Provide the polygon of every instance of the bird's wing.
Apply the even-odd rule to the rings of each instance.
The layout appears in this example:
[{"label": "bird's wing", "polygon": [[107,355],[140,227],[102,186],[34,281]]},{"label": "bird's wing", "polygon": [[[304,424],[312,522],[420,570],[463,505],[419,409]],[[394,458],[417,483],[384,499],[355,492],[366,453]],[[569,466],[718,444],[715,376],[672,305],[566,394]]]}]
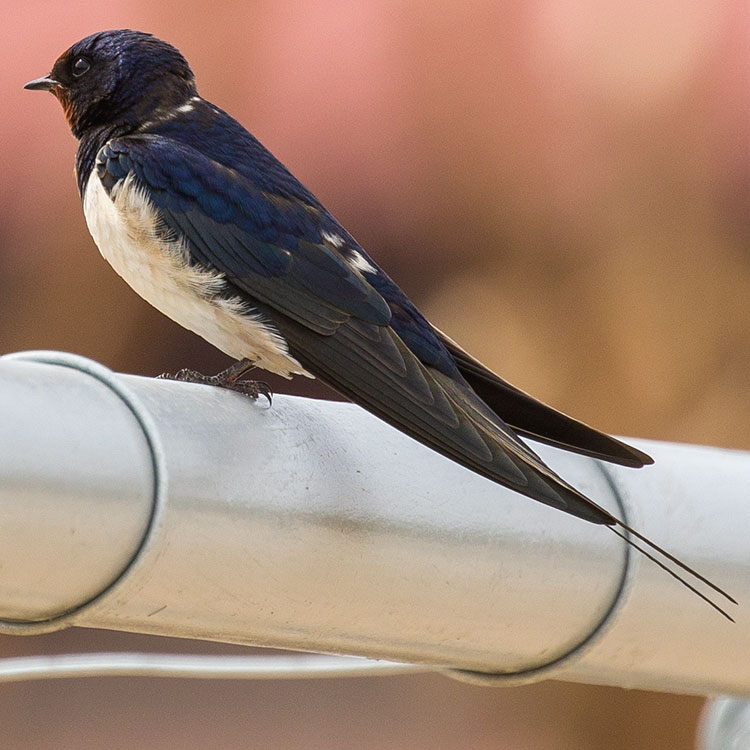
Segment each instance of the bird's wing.
[{"label": "bird's wing", "polygon": [[[612,524],[616,519],[555,475],[468,386],[456,370],[455,377],[420,360],[391,324],[396,315],[405,316],[403,292],[391,305],[387,297],[395,287],[383,273],[371,284],[330,237],[321,208],[253,187],[242,175],[188,147],[151,134],[111,140],[98,153],[95,168],[110,197],[125,186],[142,191],[152,205],[165,236],[181,241],[189,249],[190,261],[224,274],[232,294],[238,294],[268,317],[288,344],[290,353],[313,374],[393,426],[466,467],[520,493],[593,522]],[[421,316],[410,326],[398,324],[412,342],[418,340]],[[428,325],[423,334],[428,338],[435,335]]]},{"label": "bird's wing", "polygon": [[441,331],[435,329],[440,339],[450,353],[463,377],[484,402],[518,433],[538,441],[600,459],[634,468],[653,463],[653,459],[643,452],[558,411],[505,381],[468,353]]},{"label": "bird's wing", "polygon": [[382,297],[357,274],[352,271],[335,248],[322,241],[318,208],[278,196],[271,196],[255,188],[233,170],[207,158],[193,149],[157,136],[135,136],[107,142],[97,156],[95,168],[102,183],[111,196],[129,179],[132,187],[143,192],[155,209],[165,236],[186,240],[191,262],[220,272],[234,285],[251,293],[257,300],[279,306],[285,313],[319,333],[333,333],[341,323],[352,316],[375,324],[386,325],[392,314]]}]

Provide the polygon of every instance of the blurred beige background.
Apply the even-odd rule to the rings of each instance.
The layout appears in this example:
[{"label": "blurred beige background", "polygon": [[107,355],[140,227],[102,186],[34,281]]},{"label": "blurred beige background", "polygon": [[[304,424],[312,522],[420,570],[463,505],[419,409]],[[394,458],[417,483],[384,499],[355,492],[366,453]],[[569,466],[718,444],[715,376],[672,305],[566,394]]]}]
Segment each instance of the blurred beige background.
[{"label": "blurred beige background", "polygon": [[[23,82],[47,73],[58,54],[79,38],[102,28],[130,27],[152,32],[178,46],[192,63],[202,94],[237,116],[312,189],[439,326],[512,382],[578,417],[615,433],[750,449],[750,213],[750,11],[746,0],[665,0],[654,4],[605,0],[352,0],[224,2],[31,0],[2,6],[0,241],[0,352],[37,348],[70,349],[119,370],[151,375],[189,365],[210,373],[227,365],[225,357],[149,308],[106,266],[88,235],[71,173],[76,145],[52,96],[22,91]],[[0,745],[17,748],[350,748],[691,749],[701,699],[552,683],[505,690],[483,690],[433,676],[331,682],[217,683],[107,679],[0,686]],[[164,642],[124,635],[73,631],[34,639],[0,639],[0,654],[82,649],[169,647]],[[332,397],[322,385],[269,380],[276,389]]]}]

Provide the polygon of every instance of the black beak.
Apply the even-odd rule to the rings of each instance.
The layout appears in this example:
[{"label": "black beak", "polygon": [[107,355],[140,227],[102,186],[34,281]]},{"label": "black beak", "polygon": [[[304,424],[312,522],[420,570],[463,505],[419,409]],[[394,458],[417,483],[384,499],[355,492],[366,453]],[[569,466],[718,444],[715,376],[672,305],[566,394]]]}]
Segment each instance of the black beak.
[{"label": "black beak", "polygon": [[45,76],[31,81],[24,85],[24,89],[33,90],[44,90],[49,91],[54,87],[60,85],[59,82],[49,76]]}]

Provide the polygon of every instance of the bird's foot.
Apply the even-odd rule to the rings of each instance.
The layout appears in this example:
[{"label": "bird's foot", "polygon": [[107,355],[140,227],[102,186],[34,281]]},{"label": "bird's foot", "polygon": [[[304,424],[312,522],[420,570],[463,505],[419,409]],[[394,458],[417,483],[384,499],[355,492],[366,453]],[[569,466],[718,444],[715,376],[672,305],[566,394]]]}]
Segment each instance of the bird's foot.
[{"label": "bird's foot", "polygon": [[235,363],[228,368],[215,375],[205,375],[194,370],[184,368],[175,373],[162,373],[157,379],[168,379],[178,381],[215,386],[241,393],[256,401],[261,394],[267,399],[270,407],[273,394],[271,388],[264,382],[240,379],[256,365],[250,360],[244,359]]}]

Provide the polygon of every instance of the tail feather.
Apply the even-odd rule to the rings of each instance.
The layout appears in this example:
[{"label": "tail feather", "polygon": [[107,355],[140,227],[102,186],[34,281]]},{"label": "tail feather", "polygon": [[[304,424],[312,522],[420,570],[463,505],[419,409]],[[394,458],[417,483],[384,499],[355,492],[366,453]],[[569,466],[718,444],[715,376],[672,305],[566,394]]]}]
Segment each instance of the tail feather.
[{"label": "tail feather", "polygon": [[[471,379],[466,384],[421,363],[390,328],[375,327],[363,332],[362,325],[342,324],[332,336],[322,336],[287,318],[276,316],[275,323],[288,343],[292,354],[309,371],[350,399],[406,434],[469,469],[515,491],[593,523],[609,527],[630,545],[654,561],[729,619],[729,615],[687,580],[689,576],[734,603],[730,596],[687,565],[630,527],[570,485],[549,468],[516,434],[472,386]],[[578,443],[575,448],[580,452],[612,459],[612,446],[617,447],[617,462],[637,466],[652,462],[648,456],[610,438],[607,453]],[[479,372],[481,365],[466,355],[461,362]],[[582,431],[608,438],[583,425]],[[559,414],[541,404],[542,413]],[[549,443],[562,444],[558,439],[549,438]],[[684,575],[670,568],[670,564],[683,571]]]},{"label": "tail feather", "polygon": [[547,405],[505,381],[469,354],[447,336],[436,329],[441,340],[451,354],[465,380],[488,406],[519,434],[537,441],[617,464],[637,468],[653,463],[653,459],[643,452],[562,413]]}]

